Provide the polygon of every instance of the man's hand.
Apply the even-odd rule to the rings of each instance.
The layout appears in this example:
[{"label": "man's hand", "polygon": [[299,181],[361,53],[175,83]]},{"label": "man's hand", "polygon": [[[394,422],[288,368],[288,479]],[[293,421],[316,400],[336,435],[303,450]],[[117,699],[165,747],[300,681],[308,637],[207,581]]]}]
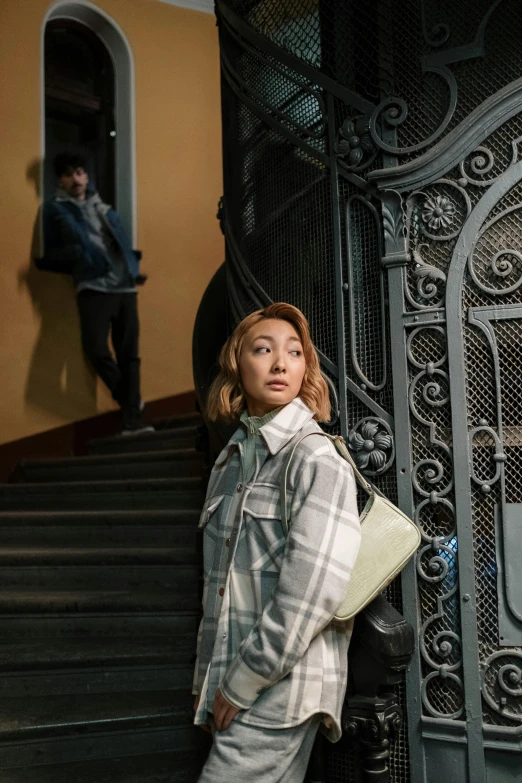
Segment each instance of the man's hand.
[{"label": "man's hand", "polygon": [[[195,713],[196,713],[199,706],[200,699],[199,695],[195,697],[194,705],[193,708]],[[209,724],[201,724],[200,727],[201,728],[205,731],[211,733],[211,728]]]},{"label": "man's hand", "polygon": [[217,731],[223,731],[227,730],[231,722],[240,711],[240,709],[234,706],[225,700],[219,688],[216,692],[213,707],[213,713]]}]

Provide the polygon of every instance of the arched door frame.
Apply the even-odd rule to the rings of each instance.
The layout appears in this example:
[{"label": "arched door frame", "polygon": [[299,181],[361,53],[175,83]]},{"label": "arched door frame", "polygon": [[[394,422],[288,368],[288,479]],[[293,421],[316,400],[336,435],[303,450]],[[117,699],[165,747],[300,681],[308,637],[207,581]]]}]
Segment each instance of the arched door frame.
[{"label": "arched door frame", "polygon": [[[116,81],[115,87],[116,151],[116,205],[124,225],[135,247],[136,245],[136,175],[135,124],[135,82],[133,53],[129,42],[121,27],[106,12],[86,0],[56,0],[44,16],[41,27],[40,110],[40,139],[42,166],[45,156],[46,145],[45,132],[45,85],[44,62],[45,29],[48,22],[57,19],[71,20],[83,24],[93,31],[105,45],[113,61]],[[41,179],[43,183],[43,169]]]}]

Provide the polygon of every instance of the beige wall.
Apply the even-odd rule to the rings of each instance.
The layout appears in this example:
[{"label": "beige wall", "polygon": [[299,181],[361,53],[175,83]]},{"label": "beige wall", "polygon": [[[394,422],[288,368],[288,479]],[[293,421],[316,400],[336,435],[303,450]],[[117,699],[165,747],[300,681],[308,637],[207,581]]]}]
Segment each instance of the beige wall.
[{"label": "beige wall", "polygon": [[[139,295],[141,323],[142,393],[146,401],[186,392],[193,387],[191,361],[191,332],[199,300],[211,276],[223,260],[223,242],[215,216],[221,186],[221,161],[218,46],[214,16],[148,0],[99,0],[97,4],[117,22],[128,38],[134,54],[136,83],[137,244],[144,254],[142,270],[150,275]],[[97,383],[81,357],[74,293],[69,278],[36,271],[29,264],[38,198],[38,159],[40,152],[40,41],[42,20],[52,3],[46,0],[1,0],[0,25],[4,35],[0,51],[0,180],[0,235],[2,239],[0,269],[0,444],[106,411],[114,407],[105,389]]]}]

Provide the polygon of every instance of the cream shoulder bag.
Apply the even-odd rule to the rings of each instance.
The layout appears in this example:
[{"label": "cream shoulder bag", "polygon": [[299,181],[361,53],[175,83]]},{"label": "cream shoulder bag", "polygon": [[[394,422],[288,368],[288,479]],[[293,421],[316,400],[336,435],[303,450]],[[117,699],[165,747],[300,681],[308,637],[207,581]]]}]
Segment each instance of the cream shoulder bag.
[{"label": "cream shoulder bag", "polygon": [[353,568],[347,593],[335,615],[336,619],[346,621],[358,613],[383,591],[403,568],[419,546],[421,539],[419,528],[406,515],[365,479],[356,466],[341,436],[332,436],[322,432],[314,432],[303,436],[293,447],[286,461],[281,480],[281,518],[285,535],[288,535],[290,522],[287,506],[287,477],[292,457],[299,443],[310,435],[323,435],[333,442],[338,452],[351,466],[358,482],[369,497],[360,518],[361,526],[361,541],[359,551]]}]

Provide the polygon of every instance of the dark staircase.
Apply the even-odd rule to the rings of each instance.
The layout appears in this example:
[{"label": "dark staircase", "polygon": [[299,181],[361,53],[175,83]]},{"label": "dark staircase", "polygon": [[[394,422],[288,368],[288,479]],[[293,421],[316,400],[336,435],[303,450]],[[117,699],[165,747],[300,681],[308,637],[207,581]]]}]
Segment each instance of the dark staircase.
[{"label": "dark staircase", "polygon": [[183,415],[170,420],[153,433],[125,437],[117,436],[91,442],[90,456],[22,462],[13,483],[0,486],[0,783],[191,783],[196,780],[208,750],[208,736],[193,726],[191,686],[200,600],[200,570],[197,522],[203,498],[203,467],[201,454],[195,449],[198,415]]}]

